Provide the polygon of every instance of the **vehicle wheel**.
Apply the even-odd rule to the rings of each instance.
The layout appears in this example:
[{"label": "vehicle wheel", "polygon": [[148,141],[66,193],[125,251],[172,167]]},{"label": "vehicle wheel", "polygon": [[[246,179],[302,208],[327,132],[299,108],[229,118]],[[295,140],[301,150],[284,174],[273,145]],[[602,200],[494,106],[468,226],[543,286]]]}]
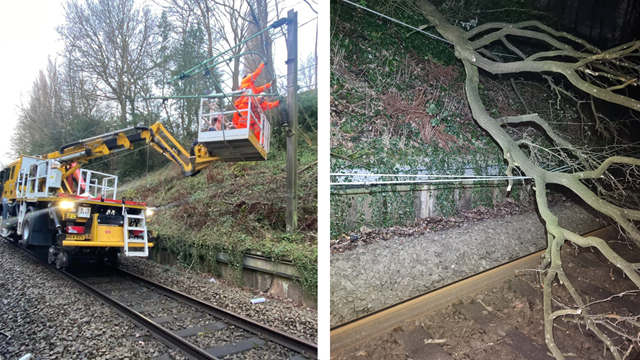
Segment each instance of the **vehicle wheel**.
[{"label": "vehicle wheel", "polygon": [[31,220],[27,219],[24,224],[21,238],[18,241],[20,245],[24,247],[28,247],[29,245],[30,238],[31,234]]},{"label": "vehicle wheel", "polygon": [[117,268],[119,264],[120,260],[120,252],[118,251],[109,251],[105,257],[105,261],[109,266],[113,268]]},{"label": "vehicle wheel", "polygon": [[64,270],[68,265],[68,255],[64,252],[62,252],[57,256],[55,264],[57,269]]},{"label": "vehicle wheel", "polygon": [[48,262],[49,264],[53,264],[56,260],[56,257],[55,252],[50,250],[48,253]]}]

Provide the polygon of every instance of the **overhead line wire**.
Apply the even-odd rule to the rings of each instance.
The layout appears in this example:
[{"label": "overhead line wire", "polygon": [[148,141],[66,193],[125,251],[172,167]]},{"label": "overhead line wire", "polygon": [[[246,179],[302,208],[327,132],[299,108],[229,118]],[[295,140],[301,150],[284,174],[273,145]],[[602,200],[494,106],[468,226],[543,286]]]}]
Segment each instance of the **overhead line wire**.
[{"label": "overhead line wire", "polygon": [[87,165],[83,168],[88,168],[109,161],[131,154],[138,151],[149,147],[151,145],[146,145],[144,146],[122,154],[113,156],[101,161]]},{"label": "overhead line wire", "polygon": [[[298,28],[300,28],[314,21],[315,19],[316,21],[318,17],[317,16],[313,18],[312,18],[304,23],[298,25]],[[271,38],[271,40],[272,42],[284,36],[285,34],[283,33],[281,34],[280,34]],[[223,81],[221,77],[221,82],[227,81],[233,77],[231,76],[230,76],[224,80]],[[224,52],[219,52],[218,55],[222,53]],[[228,75],[229,74],[223,73],[224,75]],[[251,49],[248,49],[248,51],[251,51]],[[274,79],[277,79],[281,77],[278,77]],[[285,74],[284,76],[280,76],[282,77],[286,76]]]},{"label": "overhead line wire", "polygon": [[[299,68],[298,71],[299,72],[303,70],[305,70],[309,68],[315,67],[317,65],[313,64],[315,65],[311,65],[301,68]],[[287,76],[288,76],[287,74],[283,74],[276,77],[274,77],[274,80],[286,77]],[[230,77],[223,80],[221,78],[221,82],[223,82],[227,81],[231,79],[231,77]]]},{"label": "overhead line wire", "polygon": [[390,177],[437,177],[464,178],[484,178],[505,177],[502,175],[446,175],[426,174],[422,175],[408,174],[383,174],[361,173],[330,173],[329,176],[341,176],[346,177],[367,176]]},{"label": "overhead line wire", "polygon": [[[185,78],[195,74],[199,72],[199,71],[194,72],[196,68],[200,67],[207,70],[210,66],[214,66],[217,64],[209,65],[207,64],[213,60],[209,59],[202,62],[197,66],[187,71],[182,73],[179,77],[174,77],[170,82],[174,81],[180,77],[184,76]],[[269,29],[269,27],[265,28],[267,29],[262,30],[230,48],[223,51],[217,54],[214,58],[215,58],[244,43]],[[319,18],[317,16],[297,26],[299,28]],[[284,32],[283,34],[272,38],[271,39],[272,42],[280,37],[284,36]],[[232,78],[230,77],[224,80],[220,79],[220,82],[224,82]],[[191,75],[183,76],[190,72],[192,72]],[[274,79],[278,79],[281,77],[275,77],[275,74],[271,74],[274,75]],[[220,64],[229,60],[227,60],[219,63]],[[212,76],[213,81],[217,83]],[[250,48],[248,52],[252,52]],[[246,54],[247,52],[242,53]]]},{"label": "overhead line wire", "polygon": [[469,178],[447,179],[426,179],[422,180],[390,181],[376,181],[368,182],[364,181],[360,182],[356,182],[340,183],[330,182],[330,186],[336,186],[369,185],[388,184],[386,185],[403,184],[435,183],[456,182],[465,182],[488,181],[503,181],[508,180],[529,179],[529,177],[508,177],[506,176],[500,177],[497,176],[493,178]]},{"label": "overhead line wire", "polygon": [[430,37],[447,43],[453,45],[453,43],[445,39],[427,32],[415,27],[385,15],[365,7],[347,0],[340,0],[354,6],[370,12],[382,17],[410,28],[418,32],[420,32]]},{"label": "overhead line wire", "polygon": [[[315,20],[317,20],[317,17],[315,17],[304,23],[298,26],[298,28],[299,28]],[[280,38],[281,37],[285,36],[285,33],[283,33],[276,36],[271,39],[273,41]]]},{"label": "overhead line wire", "polygon": [[429,178],[431,179],[405,180],[378,181],[374,180],[370,181],[344,182],[330,182],[330,186],[376,185],[381,184],[387,184],[391,185],[396,184],[433,183],[452,182],[460,182],[493,181],[516,180],[520,180],[531,179],[531,177],[525,176],[486,175],[443,175],[427,174],[423,175],[405,174],[376,174],[366,173],[362,174],[354,173],[347,173],[343,174],[339,173],[330,173],[330,176],[353,177],[361,176],[366,178],[370,176],[383,177],[420,177]]}]

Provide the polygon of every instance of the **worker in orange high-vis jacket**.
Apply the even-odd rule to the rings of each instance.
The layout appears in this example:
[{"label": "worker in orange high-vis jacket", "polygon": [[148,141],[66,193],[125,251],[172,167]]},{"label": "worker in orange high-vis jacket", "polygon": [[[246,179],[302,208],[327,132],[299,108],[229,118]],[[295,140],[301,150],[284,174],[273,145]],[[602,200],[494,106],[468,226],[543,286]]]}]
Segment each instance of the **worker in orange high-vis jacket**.
[{"label": "worker in orange high-vis jacket", "polygon": [[265,63],[261,63],[258,67],[254,72],[255,73],[246,74],[242,80],[238,90],[250,90],[254,94],[259,94],[265,91],[271,87],[271,83],[268,83],[262,86],[255,86],[255,82],[257,78],[261,73],[264,68]]},{"label": "worker in orange high-vis jacket", "polygon": [[[255,116],[256,121],[251,123],[251,129],[254,134],[258,140],[260,140],[261,132],[261,118],[260,113],[272,109],[278,106],[280,102],[278,100],[271,102],[266,101],[263,97],[257,99],[257,106],[253,108],[254,118]],[[258,107],[263,111],[258,111]]]},{"label": "worker in orange high-vis jacket", "polygon": [[257,94],[263,91],[270,86],[270,84],[266,88],[262,87],[256,87],[255,82],[260,74],[261,74],[265,66],[265,63],[261,63],[258,67],[253,73],[247,74],[245,76],[242,80],[238,90],[249,89],[255,94]]},{"label": "worker in orange high-vis jacket", "polygon": [[263,111],[269,110],[279,106],[280,101],[278,100],[271,102],[266,101],[263,96],[258,99],[258,103],[260,107],[262,110]]},{"label": "worker in orange high-vis jacket", "polygon": [[[247,74],[243,78],[239,87],[239,90],[246,90],[254,94],[260,94],[271,87],[271,82],[259,87],[255,86],[255,82],[257,78],[262,72],[266,64],[262,62],[253,73]],[[233,117],[233,124],[237,129],[246,128],[248,120],[248,114],[249,100],[249,96],[240,96],[234,103],[234,105],[237,110]],[[255,98],[251,100],[252,108],[257,100]],[[254,120],[251,127],[253,128],[255,124]],[[246,95],[246,92],[242,93]]]},{"label": "worker in orange high-vis jacket", "polygon": [[266,91],[267,89],[271,88],[271,83],[266,83],[265,85],[257,87],[254,86],[251,90],[252,90],[253,94],[259,94]]},{"label": "worker in orange high-vis jacket", "polygon": [[[248,111],[247,111],[249,104],[249,96],[240,96],[234,103],[236,111],[233,116],[232,122],[235,128],[238,129],[247,128],[247,123]],[[252,99],[252,104],[257,100]]]}]

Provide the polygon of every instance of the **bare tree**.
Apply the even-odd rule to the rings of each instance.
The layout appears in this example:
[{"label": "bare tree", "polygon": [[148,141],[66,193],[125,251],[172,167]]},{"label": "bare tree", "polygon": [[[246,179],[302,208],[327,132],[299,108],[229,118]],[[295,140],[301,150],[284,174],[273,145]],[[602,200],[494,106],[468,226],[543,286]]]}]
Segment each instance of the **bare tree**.
[{"label": "bare tree", "polygon": [[62,100],[58,70],[55,63],[50,58],[46,71],[41,69],[38,76],[34,82],[31,90],[28,94],[26,102],[19,107],[18,122],[12,140],[12,149],[14,155],[43,153],[51,150],[61,145],[60,140],[64,114],[61,104]]},{"label": "bare tree", "polygon": [[[273,69],[272,39],[269,32],[265,32],[252,39],[248,43],[248,50],[257,52],[262,55],[250,54],[245,57],[245,65],[248,71],[252,71],[258,67],[260,63],[264,61],[268,63],[267,69]],[[249,7],[249,12],[251,19],[248,36],[251,36],[267,28],[269,24],[268,0],[247,0]],[[260,77],[265,83],[270,82],[274,79],[271,70],[263,72]]]},{"label": "bare tree", "polygon": [[[608,246],[604,240],[596,237],[583,237],[558,225],[558,219],[548,207],[546,191],[549,184],[562,186],[579,196],[586,204],[614,221],[636,245],[640,245],[640,232],[637,227],[640,216],[639,205],[632,196],[626,196],[625,200],[612,201],[615,197],[598,196],[601,188],[622,197],[630,193],[629,187],[637,187],[640,177],[638,171],[640,159],[623,156],[611,156],[601,159],[588,149],[576,146],[559,135],[545,119],[534,113],[494,119],[485,108],[478,89],[480,69],[493,74],[537,73],[543,75],[558,94],[572,94],[557,83],[557,79],[563,79],[588,97],[593,97],[628,108],[635,117],[640,109],[640,101],[623,93],[627,87],[637,86],[640,73],[639,53],[640,41],[635,41],[604,51],[573,35],[554,30],[534,20],[515,24],[487,23],[465,32],[462,28],[451,25],[428,0],[418,0],[416,4],[421,12],[444,38],[453,44],[456,56],[462,61],[466,74],[465,88],[469,105],[474,119],[501,147],[508,166],[507,174],[511,175],[516,169],[534,179],[537,205],[545,224],[548,237],[548,248],[541,264],[544,299],[545,340],[550,350],[557,359],[565,359],[553,336],[554,320],[561,316],[574,316],[604,342],[616,359],[624,359],[626,351],[617,347],[602,329],[605,325],[591,314],[590,307],[577,292],[563,271],[560,250],[566,239],[579,246],[596,248],[612,263],[619,267],[636,286],[640,287],[639,265],[627,262]],[[513,138],[507,127],[530,123],[542,130],[555,144],[554,151],[579,164],[580,169],[569,173],[552,172],[545,170],[531,159],[529,149],[537,145],[525,140]],[[553,305],[553,283],[557,277],[576,303],[571,307],[559,308]],[[517,58],[509,62],[504,62],[489,50],[489,45],[500,43]],[[627,339],[636,339],[639,323],[631,318],[621,320],[635,330],[623,335]],[[522,39],[529,41],[534,40],[546,47],[542,50],[533,52],[531,47],[517,46]],[[611,173],[616,166],[622,176],[614,177]],[[603,116],[596,113],[594,118],[603,120]],[[613,332],[621,333],[617,326]]]},{"label": "bare tree", "polygon": [[77,0],[70,0],[65,6],[66,24],[57,29],[62,38],[76,70],[87,73],[102,85],[101,90],[105,98],[116,101],[120,108],[120,123],[127,122],[127,106],[134,113],[136,104],[136,95],[140,92],[141,82],[145,80],[155,65],[154,57],[157,38],[155,31],[156,18],[146,6],[136,6],[134,0],[92,0],[82,3]]},{"label": "bare tree", "polygon": [[[218,92],[222,90],[218,85],[219,77],[215,68],[208,69],[211,76],[200,76],[187,79],[183,81],[169,81],[189,69],[201,63],[210,57],[212,43],[217,37],[216,33],[202,25],[206,22],[201,18],[196,1],[182,1],[170,0],[159,19],[160,40],[160,61],[155,73],[156,85],[163,96],[208,93],[214,86]],[[180,101],[170,101],[156,102],[157,107],[153,109],[166,118],[165,124],[172,133],[187,138],[191,141],[194,134],[197,130],[197,116],[199,104],[199,99],[185,99]],[[212,85],[211,77],[216,80]],[[210,36],[214,36],[212,41]]]},{"label": "bare tree", "polygon": [[305,60],[303,60],[299,66],[299,85],[301,89],[312,89],[316,88],[317,71],[317,67],[315,54],[310,53]]},{"label": "bare tree", "polygon": [[[91,116],[96,110],[100,101],[98,95],[98,85],[93,82],[89,76],[82,72],[75,71],[75,66],[69,61],[64,61],[61,65],[62,79],[63,93],[65,97],[68,109],[71,116]],[[70,58],[66,55],[66,59]]]},{"label": "bare tree", "polygon": [[49,58],[47,68],[40,71],[18,112],[18,120],[15,133],[11,141],[11,148],[14,156],[25,154],[33,155],[46,153],[57,150],[63,144],[75,141],[83,137],[89,137],[105,131],[107,127],[103,120],[105,116],[99,106],[100,101],[96,95],[96,85],[84,77],[82,73],[75,72],[72,66],[66,60],[59,64]]},{"label": "bare tree", "polygon": [[[249,23],[249,7],[245,0],[214,0],[215,8],[210,8],[206,0],[195,0],[199,5],[200,13],[202,18],[207,18],[208,28],[217,33],[221,44],[217,48],[212,45],[211,52],[213,56],[214,52],[220,53],[241,43],[247,38]],[[228,55],[237,57],[227,64],[231,72],[232,82],[232,90],[239,88],[239,79],[241,68],[241,58],[236,56],[244,51],[244,45],[233,49]]]},{"label": "bare tree", "polygon": [[[170,20],[175,32],[180,35],[179,38],[184,38],[189,28],[193,25],[197,25],[198,23],[197,0],[192,1],[168,0],[165,12]],[[208,34],[209,40],[208,55],[212,57],[212,50],[213,36]],[[209,27],[207,23],[203,23],[203,27]]]}]

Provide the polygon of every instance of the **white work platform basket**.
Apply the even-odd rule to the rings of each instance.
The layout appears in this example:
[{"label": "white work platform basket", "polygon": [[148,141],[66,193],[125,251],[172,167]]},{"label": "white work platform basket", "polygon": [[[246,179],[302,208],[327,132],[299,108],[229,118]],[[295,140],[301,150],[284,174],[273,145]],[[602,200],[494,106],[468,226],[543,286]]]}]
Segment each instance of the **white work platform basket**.
[{"label": "white work platform basket", "polygon": [[[220,110],[216,99],[210,98],[203,98],[200,105],[198,142],[206,147],[210,153],[228,162],[253,161],[266,161],[270,143],[270,124],[257,102],[255,97],[250,97],[248,101],[248,108],[240,110]],[[247,118],[246,128],[235,128],[231,119],[236,113],[240,116]]]}]

